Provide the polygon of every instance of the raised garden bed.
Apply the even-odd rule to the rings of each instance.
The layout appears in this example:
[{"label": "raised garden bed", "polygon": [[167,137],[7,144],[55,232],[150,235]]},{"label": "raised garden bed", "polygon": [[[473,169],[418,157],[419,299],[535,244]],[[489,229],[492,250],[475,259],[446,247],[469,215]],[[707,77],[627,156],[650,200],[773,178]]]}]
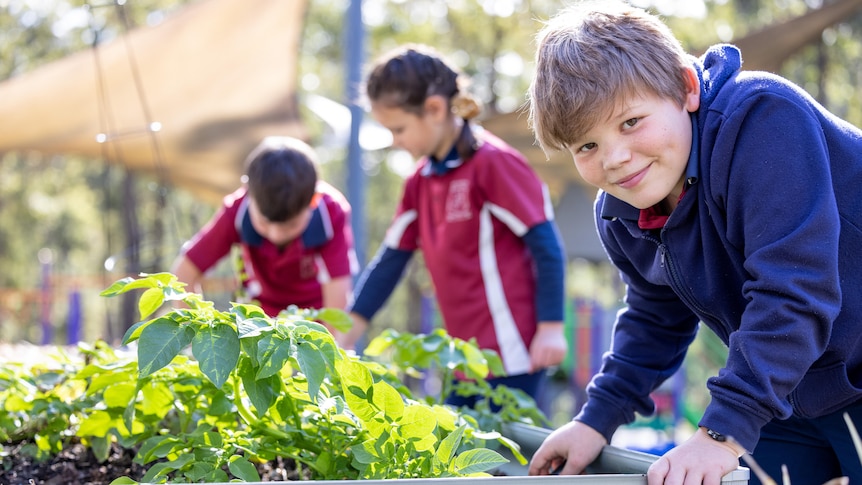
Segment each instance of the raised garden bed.
[{"label": "raised garden bed", "polygon": [[[628,450],[613,446],[605,446],[602,453],[594,463],[587,468],[585,475],[571,476],[553,476],[533,477],[527,476],[527,466],[521,466],[508,452],[500,451],[512,461],[496,470],[503,476],[475,478],[465,477],[410,479],[362,480],[367,485],[456,485],[522,484],[563,485],[567,484],[580,485],[646,485],[646,473],[649,467],[658,457],[650,454]],[[504,434],[518,443],[524,456],[531,457],[551,430],[516,423],[505,425]],[[721,485],[748,485],[750,473],[748,468],[741,467],[722,478]],[[317,485],[333,485],[353,482],[348,480],[325,480],[313,482]]]}]

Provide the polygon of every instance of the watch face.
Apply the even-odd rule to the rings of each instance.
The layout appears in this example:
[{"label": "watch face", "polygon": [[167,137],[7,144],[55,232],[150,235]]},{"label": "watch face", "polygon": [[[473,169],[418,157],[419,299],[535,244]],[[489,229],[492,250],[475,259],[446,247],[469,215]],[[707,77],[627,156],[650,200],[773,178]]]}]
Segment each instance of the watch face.
[{"label": "watch face", "polygon": [[707,428],[705,428],[707,434],[713,439],[720,442],[725,442],[727,438],[723,435],[717,432]]}]

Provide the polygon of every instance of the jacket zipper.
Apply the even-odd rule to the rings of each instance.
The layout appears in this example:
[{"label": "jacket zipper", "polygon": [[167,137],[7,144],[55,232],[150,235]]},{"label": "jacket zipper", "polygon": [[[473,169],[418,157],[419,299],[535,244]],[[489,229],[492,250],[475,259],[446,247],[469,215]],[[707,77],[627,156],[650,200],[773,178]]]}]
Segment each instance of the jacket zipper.
[{"label": "jacket zipper", "polygon": [[696,313],[701,320],[710,322],[713,329],[721,329],[723,341],[729,342],[729,335],[725,326],[721,324],[720,320],[708,311],[694,298],[689,290],[683,285],[679,274],[671,257],[670,251],[665,243],[656,240],[661,257],[661,263],[668,275],[671,286],[683,302]]}]

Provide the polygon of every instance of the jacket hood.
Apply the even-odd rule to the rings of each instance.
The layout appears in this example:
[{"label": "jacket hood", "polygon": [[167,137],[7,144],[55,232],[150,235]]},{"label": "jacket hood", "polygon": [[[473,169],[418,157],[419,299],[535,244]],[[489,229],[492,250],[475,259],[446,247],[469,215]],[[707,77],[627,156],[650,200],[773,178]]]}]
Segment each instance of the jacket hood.
[{"label": "jacket hood", "polygon": [[719,44],[709,48],[700,58],[694,59],[694,65],[701,80],[701,99],[702,107],[710,105],[728,79],[740,70],[742,65],[741,53],[737,47],[727,44]]}]

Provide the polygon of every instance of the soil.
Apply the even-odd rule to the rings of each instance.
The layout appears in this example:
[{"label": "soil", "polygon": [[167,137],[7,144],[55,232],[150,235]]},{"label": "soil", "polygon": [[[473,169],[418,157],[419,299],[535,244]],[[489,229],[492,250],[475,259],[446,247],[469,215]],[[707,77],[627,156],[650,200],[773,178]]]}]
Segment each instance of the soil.
[{"label": "soil", "polygon": [[[38,462],[19,451],[29,443],[20,443],[12,446],[4,444],[4,449],[9,455],[3,459],[0,469],[0,485],[107,485],[117,478],[125,476],[139,481],[146,472],[145,468],[133,462],[134,452],[120,447],[114,444],[107,461],[100,463],[89,449],[79,443],[73,443],[49,461]],[[273,482],[298,480],[294,465],[280,460],[260,465],[258,469],[262,482]]]}]

